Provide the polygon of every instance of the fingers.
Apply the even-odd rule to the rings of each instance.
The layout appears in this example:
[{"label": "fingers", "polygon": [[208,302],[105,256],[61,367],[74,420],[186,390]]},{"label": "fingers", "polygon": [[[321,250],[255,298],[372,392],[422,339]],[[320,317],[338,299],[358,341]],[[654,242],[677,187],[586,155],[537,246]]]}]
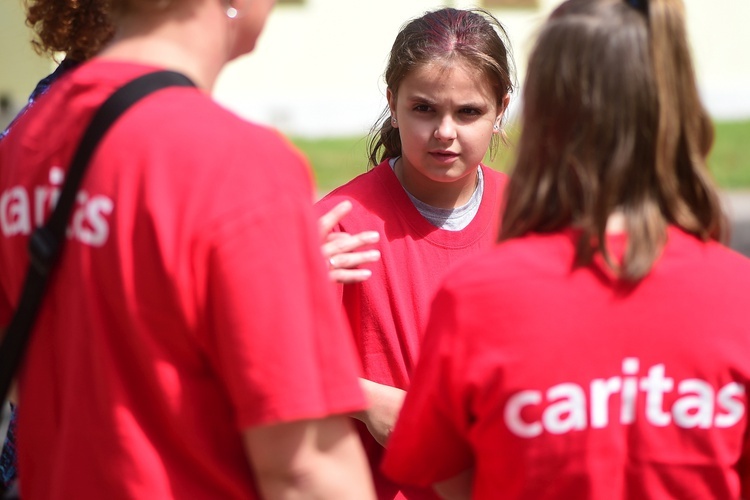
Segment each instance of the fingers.
[{"label": "fingers", "polygon": [[319,218],[319,232],[322,239],[325,238],[342,218],[352,210],[352,202],[346,200],[339,203],[326,213]]},{"label": "fingers", "polygon": [[359,265],[378,261],[380,257],[380,251],[373,249],[356,251],[367,245],[378,243],[380,236],[376,231],[366,231],[353,235],[342,232],[332,232],[333,228],[352,210],[352,203],[346,199],[335,206],[325,214],[319,218],[319,226],[320,236],[323,241],[321,248],[324,258],[328,261],[329,269],[329,277],[332,281],[345,284],[362,282],[368,279],[372,273],[367,269],[358,269]]},{"label": "fingers", "polygon": [[358,252],[352,252],[340,253],[330,257],[328,261],[331,269],[352,269],[362,264],[374,262],[378,261],[380,258],[380,252],[375,249]]},{"label": "fingers", "polygon": [[377,242],[379,238],[379,233],[370,231],[352,235],[345,233],[338,233],[323,245],[324,256],[328,258],[329,270],[329,277],[332,281],[346,284],[362,282],[368,279],[372,274],[369,269],[358,269],[360,265],[378,261],[381,256],[379,250],[373,249],[358,251],[352,251],[364,245]]},{"label": "fingers", "polygon": [[346,233],[332,233],[327,237],[326,241],[322,246],[322,250],[323,254],[326,258],[330,258],[339,254],[353,251],[365,245],[377,243],[379,240],[379,233],[372,231],[366,231],[353,235]]},{"label": "fingers", "polygon": [[329,279],[333,282],[344,284],[348,284],[359,283],[367,280],[372,276],[372,272],[368,269],[331,269],[329,272]]}]

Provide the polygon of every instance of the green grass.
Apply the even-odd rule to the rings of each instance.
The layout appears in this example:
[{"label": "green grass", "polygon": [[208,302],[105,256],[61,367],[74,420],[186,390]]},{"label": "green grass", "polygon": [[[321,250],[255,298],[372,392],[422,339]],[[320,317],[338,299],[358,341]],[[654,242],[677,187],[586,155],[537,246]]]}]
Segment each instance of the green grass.
[{"label": "green grass", "polygon": [[[367,170],[367,139],[363,137],[312,140],[308,139],[292,138],[292,142],[307,156],[314,171],[318,189],[325,193]],[[724,189],[750,189],[750,120],[744,121],[722,122],[716,123],[716,140],[709,159],[709,166],[719,186]],[[513,158],[513,149],[512,145],[516,131],[512,127],[509,132],[510,137],[509,146],[501,145],[494,160],[485,159],[487,165],[506,172]]]},{"label": "green grass", "polygon": [[716,124],[716,137],[714,146],[709,157],[709,166],[718,184],[722,187],[728,189],[750,189],[750,120],[745,121],[721,122]]},{"label": "green grass", "polygon": [[327,192],[336,187],[367,171],[367,138],[361,137],[359,138],[337,138],[313,140],[309,139],[292,138],[292,142],[303,152],[308,159],[314,172],[318,191]]}]

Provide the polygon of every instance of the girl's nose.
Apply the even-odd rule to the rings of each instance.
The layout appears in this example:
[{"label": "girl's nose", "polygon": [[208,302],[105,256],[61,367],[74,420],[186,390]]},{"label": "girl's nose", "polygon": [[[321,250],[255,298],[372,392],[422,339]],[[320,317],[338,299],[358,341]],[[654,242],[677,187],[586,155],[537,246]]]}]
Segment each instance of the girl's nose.
[{"label": "girl's nose", "polygon": [[456,127],[452,117],[446,116],[440,120],[437,126],[434,134],[435,138],[441,141],[448,141],[452,140],[456,138]]}]

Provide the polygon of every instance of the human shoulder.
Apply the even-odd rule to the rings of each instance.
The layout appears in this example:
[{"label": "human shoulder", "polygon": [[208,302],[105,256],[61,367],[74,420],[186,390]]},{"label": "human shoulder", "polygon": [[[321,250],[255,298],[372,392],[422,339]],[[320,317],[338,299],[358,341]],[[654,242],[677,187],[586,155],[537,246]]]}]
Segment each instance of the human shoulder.
[{"label": "human shoulder", "polygon": [[479,292],[485,284],[501,288],[526,281],[530,278],[544,276],[548,277],[563,276],[571,270],[575,256],[575,236],[572,231],[565,230],[560,232],[545,234],[532,233],[495,244],[478,252],[462,258],[448,268],[443,283],[460,288],[472,289]]},{"label": "human shoulder", "polygon": [[[189,146],[188,141],[211,142],[217,151],[221,145],[240,141],[266,148],[291,149],[287,140],[278,132],[266,126],[253,123],[241,117],[230,109],[218,103],[205,91],[196,87],[184,87],[172,86],[160,90],[146,97],[129,111],[129,115],[147,119],[149,123],[144,128],[144,133],[168,139],[170,135],[182,137],[184,145]],[[74,95],[91,94],[90,100],[95,101],[98,96],[105,96],[129,81],[148,73],[163,70],[163,68],[128,62],[103,59],[94,59],[66,72],[65,93]]]},{"label": "human shoulder", "polygon": [[321,214],[326,212],[342,201],[351,201],[353,206],[352,215],[363,211],[368,212],[373,203],[380,204],[384,202],[385,194],[389,188],[389,175],[396,179],[386,160],[375,167],[358,175],[349,181],[326,194],[316,203],[316,208]]},{"label": "human shoulder", "polygon": [[482,164],[481,167],[484,179],[485,191],[493,200],[502,200],[504,197],[510,179],[506,173],[499,171]]},{"label": "human shoulder", "polygon": [[310,181],[309,166],[306,159],[296,147],[276,129],[249,121],[216,102],[202,91],[194,88],[169,88],[163,90],[160,95],[149,96],[150,100],[133,111],[124,130],[125,137],[140,136],[142,148],[150,154],[159,150],[171,152],[181,161],[185,169],[205,169],[226,174],[234,170],[236,174],[251,179],[285,178],[292,181],[300,175]]},{"label": "human shoulder", "polygon": [[[312,201],[312,181],[309,166],[303,155],[278,131],[267,126],[250,122],[218,103],[202,89],[190,87],[170,87],[158,91],[139,102],[120,119],[103,145],[110,151],[127,151],[127,162],[150,165],[145,175],[156,179],[170,177],[175,185],[187,186],[191,189],[215,192],[214,198],[223,198],[221,205],[228,210],[230,206],[263,208],[265,203],[272,203],[286,199],[301,200],[309,205]],[[99,86],[109,85],[101,72],[118,73],[118,81],[123,82],[150,71],[159,69],[113,62],[104,62],[87,69],[85,65],[75,72],[84,72],[77,76],[78,81],[103,79]]]},{"label": "human shoulder", "polygon": [[481,164],[480,167],[486,179],[489,179],[496,182],[503,184],[507,183],[508,179],[508,175],[503,172],[487,166],[488,165]]},{"label": "human shoulder", "polygon": [[667,235],[667,244],[656,266],[658,271],[692,276],[695,281],[712,280],[719,280],[723,282],[722,288],[733,290],[737,293],[750,293],[750,258],[714,240],[705,241],[674,226],[670,226]]}]

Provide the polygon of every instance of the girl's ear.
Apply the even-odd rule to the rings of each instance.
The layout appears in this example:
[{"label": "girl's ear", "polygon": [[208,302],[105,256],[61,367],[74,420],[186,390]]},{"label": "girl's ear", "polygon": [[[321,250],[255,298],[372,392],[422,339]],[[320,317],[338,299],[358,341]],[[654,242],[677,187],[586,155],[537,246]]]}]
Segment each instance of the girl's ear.
[{"label": "girl's ear", "polygon": [[507,93],[502,101],[501,109],[498,110],[498,114],[494,123],[493,128],[493,133],[500,133],[501,129],[502,120],[509,103],[510,97]]},{"label": "girl's ear", "polygon": [[392,119],[397,120],[396,114],[395,109],[396,111],[396,97],[392,91],[387,87],[386,95],[390,112]]},{"label": "girl's ear", "polygon": [[501,129],[502,116],[502,112],[500,115],[498,115],[493,125],[493,133],[500,133]]}]

